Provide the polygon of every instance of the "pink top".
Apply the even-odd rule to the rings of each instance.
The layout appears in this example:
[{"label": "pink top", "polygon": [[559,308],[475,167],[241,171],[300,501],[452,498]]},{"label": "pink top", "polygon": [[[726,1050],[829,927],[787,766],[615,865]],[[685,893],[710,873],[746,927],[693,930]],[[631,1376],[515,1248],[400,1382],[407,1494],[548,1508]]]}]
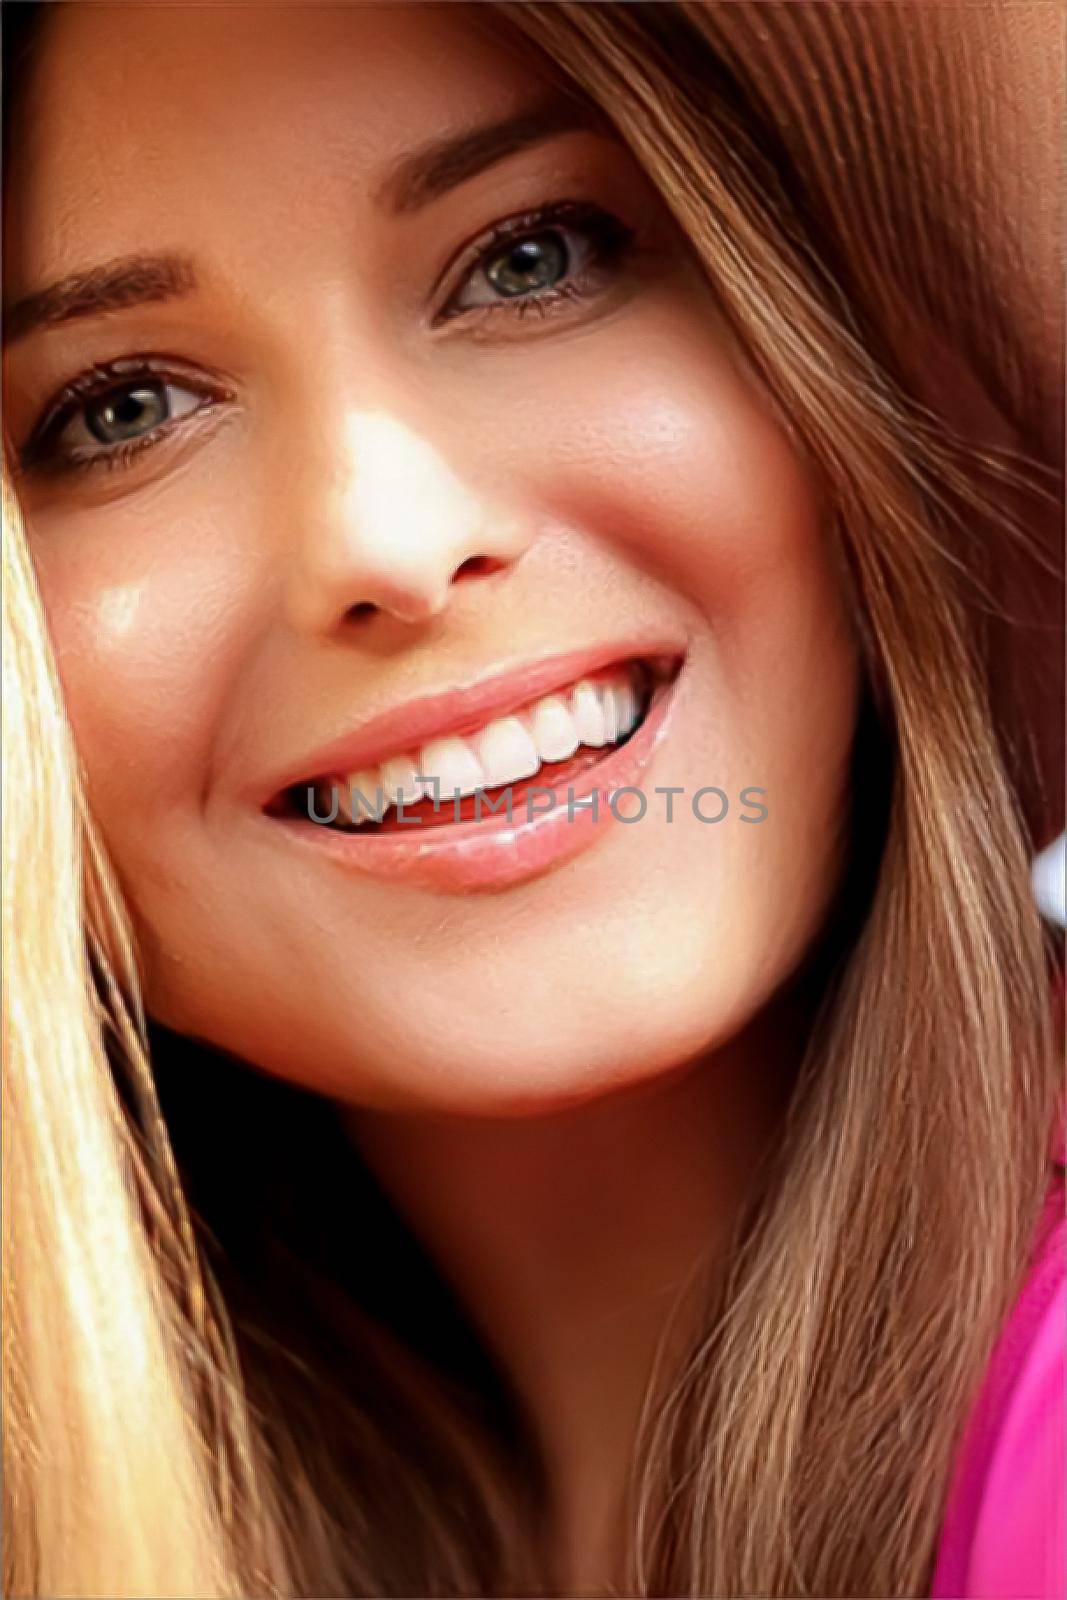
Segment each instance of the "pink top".
[{"label": "pink top", "polygon": [[[1062,1165],[1051,1184],[1026,1282],[997,1343],[957,1461],[940,1542],[931,1593],[932,1600],[1066,1600],[1064,1426],[1065,1332],[1067,1328],[1067,1223],[1065,1219]],[[1062,1134],[1054,1156],[1063,1164]]]}]

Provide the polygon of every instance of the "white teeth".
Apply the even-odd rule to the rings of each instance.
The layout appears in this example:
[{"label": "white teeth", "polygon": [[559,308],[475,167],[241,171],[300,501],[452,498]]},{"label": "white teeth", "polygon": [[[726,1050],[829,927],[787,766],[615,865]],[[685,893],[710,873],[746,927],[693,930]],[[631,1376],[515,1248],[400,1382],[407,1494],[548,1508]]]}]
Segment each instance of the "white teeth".
[{"label": "white teeth", "polygon": [[572,714],[580,743],[590,748],[600,748],[607,742],[604,727],[604,716],[600,691],[590,680],[583,680],[573,689],[571,697]]},{"label": "white teeth", "polygon": [[620,741],[632,732],[648,703],[647,679],[630,669],[606,678],[580,680],[568,693],[548,695],[522,712],[495,719],[469,738],[449,737],[432,740],[413,753],[401,753],[378,766],[318,784],[315,810],[326,816],[332,807],[332,786],[338,789],[337,821],[356,825],[376,819],[399,801],[410,807],[425,798],[445,803],[456,795],[468,796],[480,789],[492,789],[533,778],[544,764],[568,760],[582,746],[595,750]]},{"label": "white teeth", "polygon": [[606,685],[601,693],[601,704],[604,720],[604,729],[605,743],[614,743],[620,736],[618,722],[618,710],[613,687]]},{"label": "white teeth", "polygon": [[614,686],[614,696],[617,720],[617,737],[622,738],[631,732],[636,723],[638,712],[637,698],[632,684],[627,683]]},{"label": "white teeth", "polygon": [[349,775],[340,786],[339,803],[339,817],[358,825],[367,820],[380,820],[381,813],[390,803],[380,776],[380,768],[362,770]]},{"label": "white teeth", "polygon": [[422,785],[416,775],[418,769],[410,755],[405,754],[382,763],[379,769],[381,786],[384,792],[385,803],[390,806],[399,800],[406,806],[415,804],[423,797]]},{"label": "white teeth", "polygon": [[494,721],[472,739],[472,744],[484,772],[486,789],[517,782],[535,775],[542,763],[538,748],[524,723],[515,715]]},{"label": "white teeth", "polygon": [[558,696],[549,696],[538,702],[530,712],[531,732],[542,761],[555,762],[567,759],[575,753],[580,742],[574,720],[564,700]]},{"label": "white teeth", "polygon": [[[461,796],[473,794],[477,789],[487,787],[481,764],[465,738],[447,737],[429,742],[420,750],[418,770],[424,780],[437,778],[437,797],[444,802],[457,794]],[[435,799],[434,784],[424,781],[421,789],[426,798]]]}]

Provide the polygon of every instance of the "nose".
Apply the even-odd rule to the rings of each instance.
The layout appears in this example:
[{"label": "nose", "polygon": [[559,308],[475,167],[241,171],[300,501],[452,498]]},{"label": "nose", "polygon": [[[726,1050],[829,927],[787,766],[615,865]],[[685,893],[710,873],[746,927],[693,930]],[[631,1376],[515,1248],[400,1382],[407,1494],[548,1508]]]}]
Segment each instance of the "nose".
[{"label": "nose", "polygon": [[333,452],[328,480],[317,487],[300,515],[304,524],[298,558],[289,568],[289,620],[301,631],[320,633],[383,612],[406,624],[419,624],[438,614],[447,606],[454,586],[459,580],[488,576],[519,560],[531,537],[514,512],[506,511],[467,486],[433,445],[398,419],[380,412],[351,412],[344,420],[340,450]]}]

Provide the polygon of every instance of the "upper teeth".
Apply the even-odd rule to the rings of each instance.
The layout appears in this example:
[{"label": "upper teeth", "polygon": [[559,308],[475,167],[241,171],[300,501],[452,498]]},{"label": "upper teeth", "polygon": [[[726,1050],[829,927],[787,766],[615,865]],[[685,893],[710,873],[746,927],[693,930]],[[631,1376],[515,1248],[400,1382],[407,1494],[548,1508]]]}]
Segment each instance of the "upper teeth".
[{"label": "upper teeth", "polygon": [[336,821],[358,823],[374,818],[399,800],[407,807],[427,798],[443,801],[534,777],[544,762],[559,762],[572,756],[580,746],[599,748],[619,742],[632,731],[647,705],[647,680],[641,667],[627,667],[593,680],[583,679],[568,690],[546,696],[518,712],[494,720],[467,737],[451,736],[432,740],[414,750],[393,756],[376,766],[315,784],[315,814],[322,819],[332,812],[334,790],[337,795]]}]

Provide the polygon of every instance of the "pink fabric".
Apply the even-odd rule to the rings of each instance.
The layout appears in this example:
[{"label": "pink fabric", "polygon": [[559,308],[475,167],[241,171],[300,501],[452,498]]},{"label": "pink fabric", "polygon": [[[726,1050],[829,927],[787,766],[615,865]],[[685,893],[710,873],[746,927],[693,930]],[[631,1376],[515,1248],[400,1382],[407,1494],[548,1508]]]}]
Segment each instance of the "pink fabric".
[{"label": "pink fabric", "polygon": [[[979,1399],[970,1420],[954,1476],[933,1579],[932,1600],[1066,1600],[1064,1394],[1067,1323],[1067,1223],[1064,1216],[1064,1184],[1061,1170],[1050,1187],[1027,1280],[995,1349]],[[1062,1129],[1055,1156],[1063,1162]]]}]

